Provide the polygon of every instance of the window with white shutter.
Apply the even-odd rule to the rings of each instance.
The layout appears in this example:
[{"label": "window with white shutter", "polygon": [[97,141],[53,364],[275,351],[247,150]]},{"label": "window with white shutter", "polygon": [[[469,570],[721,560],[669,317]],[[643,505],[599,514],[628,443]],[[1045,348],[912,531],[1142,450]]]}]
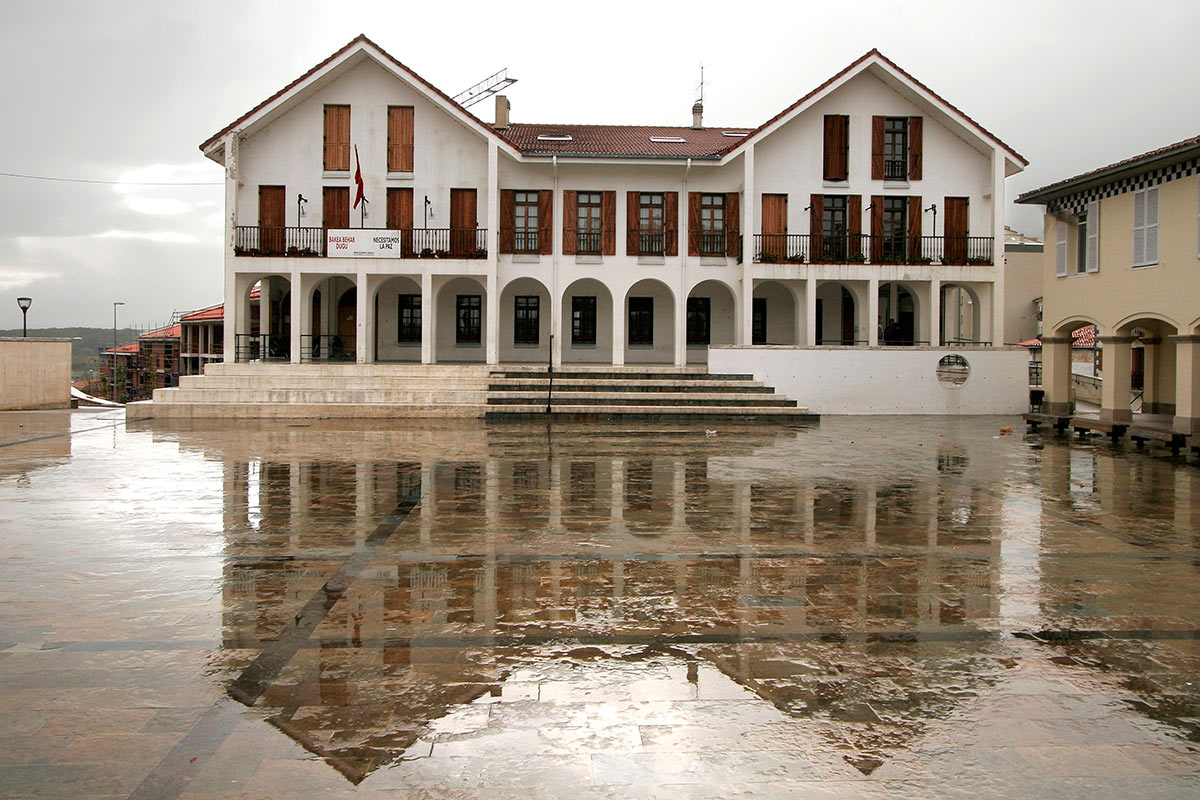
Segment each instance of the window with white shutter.
[{"label": "window with white shutter", "polygon": [[1158,201],[1159,188],[1155,187],[1135,192],[1134,197],[1133,245],[1133,267],[1157,265]]},{"label": "window with white shutter", "polygon": [[1089,204],[1087,214],[1086,268],[1087,273],[1094,273],[1099,271],[1099,251],[1100,217],[1099,211],[1100,203],[1096,201]]},{"label": "window with white shutter", "polygon": [[1068,237],[1067,224],[1063,218],[1056,216],[1055,221],[1056,233],[1057,237],[1056,242],[1056,251],[1055,274],[1058,278],[1067,276],[1067,235]]}]

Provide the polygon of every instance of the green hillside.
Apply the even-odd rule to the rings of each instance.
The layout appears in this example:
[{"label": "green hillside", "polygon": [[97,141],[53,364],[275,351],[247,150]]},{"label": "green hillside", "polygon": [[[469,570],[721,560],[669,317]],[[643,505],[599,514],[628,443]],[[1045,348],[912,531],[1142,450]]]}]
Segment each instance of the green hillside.
[{"label": "green hillside", "polygon": [[[28,336],[64,338],[72,338],[72,380],[87,379],[93,370],[98,370],[99,362],[99,349],[113,347],[113,328],[67,327],[63,328],[29,328]],[[140,331],[131,328],[117,329],[117,345],[126,344],[135,340]],[[19,337],[23,334],[21,329],[0,330],[0,337]]]}]

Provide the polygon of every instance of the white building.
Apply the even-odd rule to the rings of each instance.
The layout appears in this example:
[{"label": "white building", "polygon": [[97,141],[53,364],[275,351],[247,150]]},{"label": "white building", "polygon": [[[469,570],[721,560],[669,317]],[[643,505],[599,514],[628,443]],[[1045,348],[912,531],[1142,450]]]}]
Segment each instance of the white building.
[{"label": "white building", "polygon": [[[758,128],[705,128],[698,103],[691,128],[510,123],[508,101],[499,96],[495,124],[484,123],[362,35],[200,145],[204,155],[227,168],[224,360],[518,363],[686,364],[707,359],[707,344],[875,347],[884,344],[945,345],[944,297],[966,294],[977,311],[961,343],[1000,343],[1003,318],[1004,179],[1027,164],[1020,155],[874,49]],[[252,317],[250,295],[261,286],[257,318]],[[365,203],[355,204],[360,170]]]}]

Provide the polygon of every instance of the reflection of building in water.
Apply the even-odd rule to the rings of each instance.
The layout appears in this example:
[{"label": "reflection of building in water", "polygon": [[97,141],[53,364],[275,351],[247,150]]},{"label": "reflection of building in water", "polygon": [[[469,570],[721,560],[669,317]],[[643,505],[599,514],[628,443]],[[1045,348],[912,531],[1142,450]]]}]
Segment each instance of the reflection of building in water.
[{"label": "reflection of building in water", "polygon": [[[835,714],[836,697],[871,694],[870,658],[842,672],[835,690],[814,684],[809,670],[779,665],[781,648],[799,651],[832,637],[883,631],[905,645],[905,658],[925,659],[927,633],[975,631],[974,622],[994,617],[1000,500],[967,484],[953,471],[930,469],[904,481],[848,480],[731,472],[718,464],[739,445],[682,448],[688,455],[591,443],[586,447],[565,447],[548,458],[495,456],[484,450],[456,462],[227,461],[224,646],[231,651],[269,649],[303,605],[324,588],[330,598],[314,631],[276,674],[260,700],[276,725],[357,782],[376,768],[395,761],[450,707],[498,692],[514,663],[538,658],[532,648],[567,639],[588,646],[690,643],[728,675],[792,715]],[[903,725],[866,719],[906,737],[939,705],[912,700]],[[421,501],[393,532],[389,515],[416,492]],[[344,572],[355,553],[369,552],[356,574]]]}]

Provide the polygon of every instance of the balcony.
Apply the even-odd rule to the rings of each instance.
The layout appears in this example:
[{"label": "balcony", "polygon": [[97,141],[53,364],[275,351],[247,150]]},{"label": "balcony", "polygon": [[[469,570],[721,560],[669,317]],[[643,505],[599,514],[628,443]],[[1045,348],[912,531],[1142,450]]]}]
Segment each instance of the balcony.
[{"label": "balcony", "polygon": [[754,262],[759,263],[825,264],[979,265],[993,265],[993,237],[902,236],[876,237],[864,234],[831,236],[807,234],[754,234]]},{"label": "balcony", "polygon": [[[251,257],[326,257],[326,229],[320,227],[245,226],[235,226],[235,255]],[[399,258],[454,258],[481,259],[487,256],[487,229],[416,228],[399,230],[400,245]],[[394,233],[394,229],[352,229],[370,231],[390,231]]]}]

